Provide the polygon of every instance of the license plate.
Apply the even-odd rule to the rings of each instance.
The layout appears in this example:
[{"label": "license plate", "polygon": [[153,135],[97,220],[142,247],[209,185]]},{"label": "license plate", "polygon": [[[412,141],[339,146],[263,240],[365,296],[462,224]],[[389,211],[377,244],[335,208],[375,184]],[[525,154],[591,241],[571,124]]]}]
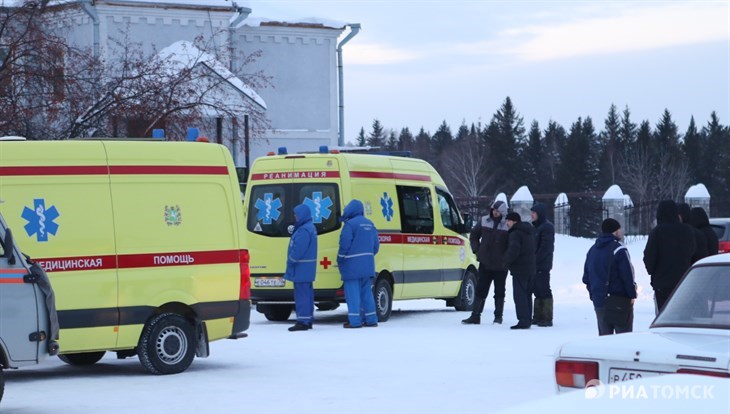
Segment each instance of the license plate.
[{"label": "license plate", "polygon": [[610,369],[609,374],[608,383],[615,383],[639,379],[641,378],[652,377],[657,376],[662,374],[661,372],[651,371],[636,370],[618,369]]},{"label": "license plate", "polygon": [[284,278],[280,277],[259,277],[254,279],[254,287],[284,287],[286,282]]}]

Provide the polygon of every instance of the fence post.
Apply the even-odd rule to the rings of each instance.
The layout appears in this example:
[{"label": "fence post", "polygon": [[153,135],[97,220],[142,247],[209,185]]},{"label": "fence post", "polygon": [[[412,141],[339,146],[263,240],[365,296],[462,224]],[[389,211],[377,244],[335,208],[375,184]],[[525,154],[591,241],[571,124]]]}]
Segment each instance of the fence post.
[{"label": "fence post", "polygon": [[556,233],[559,234],[570,235],[570,206],[568,198],[565,193],[560,193],[556,199],[554,204],[555,218],[555,222],[554,224]]},{"label": "fence post", "polygon": [[625,200],[623,192],[618,185],[611,185],[602,198],[604,213],[604,218],[613,218],[618,221],[623,228],[626,229],[626,222],[624,212]]},{"label": "fence post", "polygon": [[532,195],[527,186],[522,186],[514,193],[512,197],[511,202],[512,211],[517,212],[520,216],[523,221],[527,222],[531,222],[531,207],[533,206],[534,202]]},{"label": "fence post", "polygon": [[699,207],[703,208],[709,217],[710,215],[710,201],[711,197],[707,189],[703,184],[699,183],[690,187],[685,195],[685,202],[691,206],[689,207]]}]

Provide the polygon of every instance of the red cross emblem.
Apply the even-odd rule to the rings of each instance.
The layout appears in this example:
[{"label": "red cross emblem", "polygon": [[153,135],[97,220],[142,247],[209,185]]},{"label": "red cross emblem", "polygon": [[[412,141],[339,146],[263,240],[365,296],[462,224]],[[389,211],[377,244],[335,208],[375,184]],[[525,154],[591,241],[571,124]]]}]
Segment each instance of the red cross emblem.
[{"label": "red cross emblem", "polygon": [[329,269],[327,268],[333,263],[325,256],[322,261],[318,262],[324,267],[325,270]]}]

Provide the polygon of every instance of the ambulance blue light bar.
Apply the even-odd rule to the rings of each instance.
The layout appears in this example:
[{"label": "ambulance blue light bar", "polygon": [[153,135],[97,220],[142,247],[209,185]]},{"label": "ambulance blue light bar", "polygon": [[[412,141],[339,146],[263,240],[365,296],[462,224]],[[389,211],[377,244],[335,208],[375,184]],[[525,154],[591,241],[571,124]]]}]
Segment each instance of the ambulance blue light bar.
[{"label": "ambulance blue light bar", "polygon": [[286,147],[279,147],[278,150],[278,155],[284,155],[288,154],[287,149]]}]

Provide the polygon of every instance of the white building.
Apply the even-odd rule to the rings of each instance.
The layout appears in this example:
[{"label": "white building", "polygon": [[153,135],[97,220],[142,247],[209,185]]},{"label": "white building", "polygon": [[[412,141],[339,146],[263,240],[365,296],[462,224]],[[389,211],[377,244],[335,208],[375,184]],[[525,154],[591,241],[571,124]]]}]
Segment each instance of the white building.
[{"label": "white building", "polygon": [[[48,3],[51,10],[64,11],[67,18],[57,22],[71,43],[90,48],[104,58],[114,54],[115,41],[128,34],[130,43],[140,43],[145,54],[156,53],[180,41],[192,41],[199,37],[204,38],[215,52],[215,59],[234,73],[262,70],[270,79],[272,87],[252,91],[251,99],[260,98],[271,126],[260,137],[251,141],[250,161],[281,146],[286,146],[290,153],[301,151],[316,151],[320,145],[334,146],[343,141],[339,139],[341,109],[338,76],[338,39],[350,26],[350,35],[340,43],[347,42],[357,31],[360,25],[321,20],[291,21],[277,21],[259,17],[243,1],[217,0],[177,0],[155,1],[121,0],[52,0]],[[238,166],[245,166],[245,161],[242,128],[234,129],[231,120],[223,120],[221,132],[217,131],[215,118],[203,125],[189,125],[200,129],[200,134],[215,142],[219,134],[222,143],[231,148]],[[262,53],[255,63],[241,68],[241,53],[250,54],[258,51]],[[22,0],[2,0],[5,6],[24,2]]]}]

